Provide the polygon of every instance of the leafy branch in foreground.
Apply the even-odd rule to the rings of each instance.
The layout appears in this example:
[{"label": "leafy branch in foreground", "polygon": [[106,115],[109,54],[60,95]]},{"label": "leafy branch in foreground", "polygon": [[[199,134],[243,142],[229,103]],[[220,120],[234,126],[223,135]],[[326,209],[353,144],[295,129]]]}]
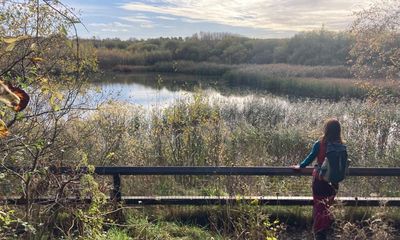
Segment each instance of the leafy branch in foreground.
[{"label": "leafy branch in foreground", "polygon": [[[80,92],[85,91],[86,78],[88,74],[96,70],[96,61],[92,50],[89,44],[81,44],[76,33],[75,23],[80,22],[77,16],[67,7],[58,1],[24,0],[7,0],[0,5],[0,77],[4,82],[24,89],[29,95],[31,100],[25,111],[14,115],[10,109],[3,105],[0,109],[4,121],[10,123],[10,132],[9,136],[0,140],[0,166],[9,167],[13,166],[24,167],[27,171],[20,173],[9,171],[5,172],[6,177],[0,180],[0,185],[6,186],[0,190],[0,196],[17,196],[27,201],[23,208],[15,207],[13,217],[20,220],[12,221],[17,229],[21,222],[26,222],[34,229],[54,229],[60,229],[58,219],[65,211],[62,203],[64,198],[76,188],[76,184],[81,176],[77,174],[66,178],[53,175],[45,169],[50,166],[71,165],[77,165],[81,160],[67,154],[68,150],[76,143],[65,137],[67,126],[72,125],[71,121],[79,118],[87,107],[82,100],[78,101]],[[40,196],[58,196],[55,204],[40,206],[34,205],[32,200]],[[23,231],[21,236],[26,238],[41,237],[48,234],[55,234],[42,230],[34,232],[28,229]],[[0,232],[0,238],[9,234]],[[71,29],[74,35],[68,35]]]},{"label": "leafy branch in foreground", "polygon": [[400,78],[400,2],[396,0],[380,0],[370,5],[370,7],[361,11],[355,13],[356,20],[353,23],[350,31],[354,38],[354,43],[351,49],[350,54],[352,58],[352,69],[355,75],[360,78],[370,78],[368,79],[384,78],[393,80]]}]

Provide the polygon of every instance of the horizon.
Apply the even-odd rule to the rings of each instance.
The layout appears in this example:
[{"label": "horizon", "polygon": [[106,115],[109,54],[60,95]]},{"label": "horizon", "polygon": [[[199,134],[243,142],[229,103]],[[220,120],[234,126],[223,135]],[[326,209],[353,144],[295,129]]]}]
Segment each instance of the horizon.
[{"label": "horizon", "polygon": [[278,1],[268,0],[250,0],[245,2],[236,0],[201,0],[195,1],[173,0],[147,0],[128,1],[124,0],[117,2],[102,0],[86,0],[82,1],[74,0],[66,0],[62,2],[71,7],[78,13],[83,25],[77,25],[78,35],[82,38],[110,39],[117,38],[122,40],[135,39],[141,40],[164,37],[168,38],[175,37],[190,37],[197,33],[203,32],[210,33],[228,33],[249,38],[262,39],[276,39],[289,38],[300,32],[318,30],[322,28],[331,31],[344,31],[348,29],[353,19],[353,12],[369,6],[374,0],[363,1],[359,0],[352,1],[342,0],[282,0]]}]

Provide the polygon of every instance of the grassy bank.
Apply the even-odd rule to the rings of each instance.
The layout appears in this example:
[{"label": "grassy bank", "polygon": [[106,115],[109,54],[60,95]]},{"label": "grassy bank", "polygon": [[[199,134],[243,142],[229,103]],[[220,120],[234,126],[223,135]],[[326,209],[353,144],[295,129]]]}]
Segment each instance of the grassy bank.
[{"label": "grassy bank", "polygon": [[145,72],[173,73],[179,73],[197,75],[211,76],[215,75],[217,76],[221,76],[228,71],[238,66],[235,65],[221,64],[209,62],[203,62],[181,61],[171,61],[167,62],[159,62],[149,66],[125,65],[117,65],[110,69],[112,70],[110,71],[126,73]]},{"label": "grassy bank", "polygon": [[[247,87],[251,89],[261,89],[272,93],[300,97],[305,97],[338,100],[342,98],[356,98],[361,99],[366,96],[366,91],[355,84],[356,80],[341,78],[333,78],[334,75],[340,76],[343,72],[342,66],[336,68],[330,67],[327,70],[324,66],[325,72],[317,68],[306,68],[295,66],[286,66],[280,65],[278,66],[248,66],[232,70],[224,74],[223,78],[231,85],[235,86],[239,85]],[[325,76],[330,76],[329,78]]]},{"label": "grassy bank", "polygon": [[[155,72],[167,74],[173,73],[220,77],[214,83],[222,87],[233,88],[247,89],[255,91],[265,91],[279,95],[287,95],[297,97],[305,97],[338,100],[342,98],[356,98],[361,99],[366,96],[367,91],[359,86],[355,80],[351,79],[351,75],[348,68],[344,66],[307,66],[280,64],[258,65],[228,65],[205,62],[198,63],[186,61],[181,61],[177,62],[161,62],[151,66],[138,66],[120,65],[115,67],[114,71],[125,73],[140,72]],[[186,83],[190,85],[197,84],[206,84],[202,82],[193,83],[188,77]],[[167,77],[163,84],[169,85],[170,83]]]},{"label": "grassy bank", "polygon": [[321,78],[353,78],[348,67],[342,65],[334,66],[311,66],[282,64],[243,64],[237,65],[221,64],[209,62],[176,61],[169,61],[167,62],[159,62],[149,66],[132,65],[124,64],[117,65],[111,68],[112,71],[121,72],[136,72],[140,71],[170,73],[179,73],[201,75],[220,75],[220,76],[233,70],[243,70],[252,71],[273,77],[280,77],[278,78],[291,77],[298,78],[298,77]]},{"label": "grassy bank", "polygon": [[[169,239],[214,239],[218,240],[239,239],[312,239],[312,212],[310,207],[266,207],[246,205],[241,206],[227,206],[185,207],[174,206],[164,207],[151,207],[124,211],[127,218],[127,224],[123,227],[110,229],[107,234],[107,239]],[[345,208],[336,205],[332,210],[335,215],[334,231],[329,234],[331,239],[343,240],[352,239],[395,239],[399,232],[395,227],[399,222],[399,212],[394,208]]]}]

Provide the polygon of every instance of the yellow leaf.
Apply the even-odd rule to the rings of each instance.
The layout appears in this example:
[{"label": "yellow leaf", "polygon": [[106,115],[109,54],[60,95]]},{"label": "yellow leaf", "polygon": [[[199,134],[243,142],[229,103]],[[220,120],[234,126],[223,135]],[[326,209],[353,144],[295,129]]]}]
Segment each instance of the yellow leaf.
[{"label": "yellow leaf", "polygon": [[15,37],[7,38],[3,38],[3,41],[8,44],[12,44],[19,41],[26,40],[30,38],[30,36],[28,36],[24,35],[24,36]]},{"label": "yellow leaf", "polygon": [[67,35],[67,31],[64,25],[62,25],[60,29],[60,33],[65,36]]},{"label": "yellow leaf", "polygon": [[250,204],[253,205],[258,205],[259,203],[258,199],[253,199]]},{"label": "yellow leaf", "polygon": [[36,51],[38,50],[38,47],[36,43],[32,43],[30,47],[31,50]]},{"label": "yellow leaf", "polygon": [[108,159],[112,158],[115,154],[114,152],[111,152],[107,154],[106,158]]},{"label": "yellow leaf", "polygon": [[9,133],[7,127],[5,123],[0,118],[0,138],[2,138],[7,137]]},{"label": "yellow leaf", "polygon": [[62,108],[57,104],[52,106],[53,111],[58,111]]},{"label": "yellow leaf", "polygon": [[31,61],[35,63],[44,61],[44,59],[39,57],[33,57],[29,59],[31,60]]},{"label": "yellow leaf", "polygon": [[43,94],[47,94],[50,90],[49,87],[45,86],[44,85],[41,89],[41,91]]},{"label": "yellow leaf", "polygon": [[43,77],[39,77],[41,78],[38,78],[38,80],[41,84],[45,84],[48,83],[48,79]]},{"label": "yellow leaf", "polygon": [[12,51],[13,50],[15,46],[15,42],[12,42],[14,43],[10,43],[6,48],[5,51],[8,52]]},{"label": "yellow leaf", "polygon": [[3,42],[8,43],[6,44],[10,44],[13,43],[17,41],[17,38],[3,38],[3,40],[2,38]]},{"label": "yellow leaf", "polygon": [[63,97],[62,93],[58,92],[53,92],[54,99],[55,98],[56,98],[60,100],[64,99],[63,98]]}]

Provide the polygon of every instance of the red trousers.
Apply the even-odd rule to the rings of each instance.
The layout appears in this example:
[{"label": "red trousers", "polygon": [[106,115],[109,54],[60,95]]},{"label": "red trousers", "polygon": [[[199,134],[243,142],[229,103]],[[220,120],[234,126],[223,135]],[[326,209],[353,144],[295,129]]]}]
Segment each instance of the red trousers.
[{"label": "red trousers", "polygon": [[333,202],[335,197],[338,186],[334,186],[331,184],[323,180],[319,180],[317,177],[313,177],[312,190],[313,188],[313,229],[314,233],[325,230],[329,229],[331,226],[333,221],[333,217],[329,209]]}]

